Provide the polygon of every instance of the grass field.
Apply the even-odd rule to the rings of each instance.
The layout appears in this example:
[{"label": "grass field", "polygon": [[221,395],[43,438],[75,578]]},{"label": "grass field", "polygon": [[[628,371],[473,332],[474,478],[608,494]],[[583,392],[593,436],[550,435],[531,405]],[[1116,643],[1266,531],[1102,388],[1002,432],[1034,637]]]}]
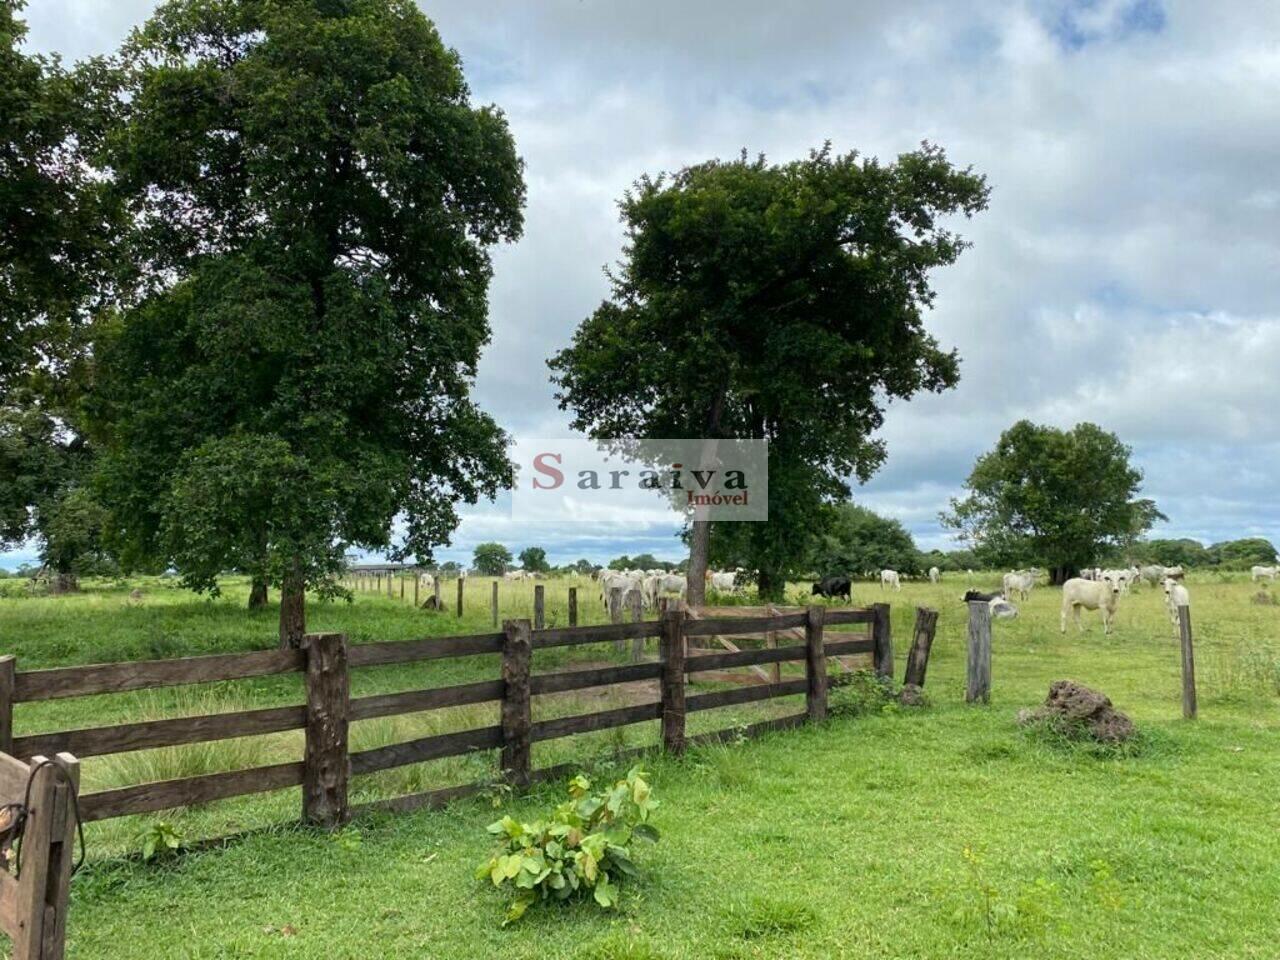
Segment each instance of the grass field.
[{"label": "grass field", "polygon": [[[534,912],[517,928],[500,928],[503,900],[471,875],[490,848],[483,826],[500,815],[487,799],[464,800],[443,811],[362,819],[336,839],[297,828],[267,826],[297,816],[296,792],[223,803],[167,818],[190,837],[261,827],[230,845],[147,866],[126,855],[142,823],[108,822],[89,830],[90,864],[73,882],[71,957],[581,958],[806,957],[1276,957],[1280,914],[1280,607],[1250,604],[1255,588],[1242,578],[1192,579],[1201,719],[1181,720],[1177,649],[1158,593],[1149,589],[1123,599],[1115,636],[1104,639],[1094,614],[1088,635],[1058,635],[1057,591],[1039,588],[1016,621],[996,624],[992,705],[963,705],[963,579],[883,594],[875,585],[855,585],[855,603],[892,602],[899,677],[914,605],[942,610],[927,687],[934,704],[923,711],[887,710],[834,718],[827,725],[651,762],[663,841],[638,853],[645,879],[626,889],[622,911]],[[153,580],[133,604],[124,585],[61,598],[0,597],[0,652],[18,653],[21,668],[271,646],[275,611],[247,614],[242,584],[210,602]],[[17,732],[300,700],[297,677],[181,691],[18,706]],[[1141,742],[1123,754],[1069,747],[1028,735],[1013,724],[1015,711],[1042,699],[1050,681],[1065,676],[1098,686],[1139,723]],[[311,605],[309,629],[346,631],[357,641],[488,630],[488,581],[472,581],[464,620],[363,593],[354,604]],[[298,754],[299,738],[282,736],[194,748],[85,761],[86,788],[260,763]],[[490,776],[492,760],[479,757],[397,770],[356,783],[359,799]],[[496,668],[476,659],[370,670],[356,674],[356,694],[464,681]],[[607,776],[610,748],[654,740],[656,723],[538,747],[537,766],[572,759]],[[358,746],[476,723],[478,708],[356,725]],[[529,615],[532,587],[503,585],[503,616]],[[754,708],[693,715],[705,730],[765,715]],[[553,784],[507,804],[529,819],[556,798]],[[563,621],[565,583],[547,584],[549,620]],[[575,697],[542,706],[569,714],[609,703]],[[602,619],[600,607],[584,581],[583,618]],[[535,670],[563,662],[539,652]],[[575,658],[609,659],[611,653],[577,651]]]}]

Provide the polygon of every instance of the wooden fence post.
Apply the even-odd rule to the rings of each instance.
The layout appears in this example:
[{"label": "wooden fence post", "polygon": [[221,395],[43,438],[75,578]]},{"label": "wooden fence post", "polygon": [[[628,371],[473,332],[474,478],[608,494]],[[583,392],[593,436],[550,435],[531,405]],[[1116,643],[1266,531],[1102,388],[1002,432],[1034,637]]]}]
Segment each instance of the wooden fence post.
[{"label": "wooden fence post", "polygon": [[[642,605],[642,599],[639,591],[634,589],[628,592],[627,598],[631,614],[631,622],[638,623],[643,620]],[[634,637],[632,647],[632,661],[638,661],[642,659],[645,643],[645,637]]]},{"label": "wooden fence post", "polygon": [[405,579],[403,574],[398,576],[399,584],[399,597],[402,602],[405,598]]},{"label": "wooden fence post", "polygon": [[0,752],[12,754],[13,744],[13,698],[16,679],[16,658],[12,655],[2,655],[0,659]]},{"label": "wooden fence post", "polygon": [[909,651],[903,685],[913,685],[924,688],[927,666],[933,640],[935,636],[938,617],[938,611],[922,607],[917,609],[913,641]]},{"label": "wooden fence post", "polygon": [[878,677],[891,677],[893,673],[893,656],[890,611],[890,604],[878,603],[872,606],[876,616],[872,626],[872,637],[874,645],[873,656],[873,668]]},{"label": "wooden fence post", "polygon": [[22,869],[8,917],[17,923],[12,945],[13,960],[64,960],[68,896],[75,841],[73,794],[78,793],[80,777],[79,763],[71,754],[61,753],[50,763],[42,756],[31,757],[30,764],[35,772],[31,783],[29,812],[22,843]]},{"label": "wooden fence post", "polygon": [[683,752],[685,747],[685,720],[686,716],[685,697],[686,652],[684,633],[685,613],[681,610],[668,608],[662,615],[662,631],[660,643],[662,715],[661,723],[662,741],[665,750],[677,755]]},{"label": "wooden fence post", "polygon": [[578,625],[578,608],[577,587],[570,587],[568,591],[568,625],[572,627]]},{"label": "wooden fence post", "polygon": [[413,603],[415,608],[419,608],[420,604],[420,574],[415,571],[414,580],[414,586]]},{"label": "wooden fence post", "polygon": [[306,714],[303,795],[303,819],[307,822],[332,829],[343,825],[349,817],[348,790],[350,771],[348,740],[350,694],[347,635],[338,633],[308,634],[302,644],[306,659]]},{"label": "wooden fence post", "polygon": [[1198,711],[1193,648],[1193,635],[1190,608],[1182,604],[1178,609],[1181,656],[1182,690],[1182,708],[1184,719],[1196,719]]},{"label": "wooden fence post", "polygon": [[826,719],[828,702],[828,680],[824,638],[825,608],[819,605],[811,605],[807,607],[805,631],[806,641],[806,706],[809,721],[817,723]]},{"label": "wooden fence post", "polygon": [[[609,614],[611,623],[616,624],[621,623],[622,591],[621,587],[612,587],[609,591],[608,600]],[[615,650],[619,652],[625,649],[625,640],[620,638],[615,641]]]},{"label": "wooden fence post", "polygon": [[966,702],[990,703],[991,669],[991,616],[990,605],[985,601],[969,601],[969,616],[966,683]]},{"label": "wooden fence post", "polygon": [[491,603],[492,624],[495,629],[499,626],[499,585],[497,579],[492,582]]},{"label": "wooden fence post", "polygon": [[501,721],[503,736],[501,759],[502,770],[509,783],[516,786],[528,786],[531,774],[531,705],[530,682],[531,660],[531,625],[529,620],[506,620],[503,625],[504,635],[502,670],[505,691],[501,707]]},{"label": "wooden fence post", "polygon": [[464,600],[465,578],[460,575],[457,580],[456,595],[456,616],[462,619],[464,612]]},{"label": "wooden fence post", "polygon": [[545,628],[545,589],[543,585],[539,584],[534,586],[534,619],[533,628],[536,630],[541,630]]}]

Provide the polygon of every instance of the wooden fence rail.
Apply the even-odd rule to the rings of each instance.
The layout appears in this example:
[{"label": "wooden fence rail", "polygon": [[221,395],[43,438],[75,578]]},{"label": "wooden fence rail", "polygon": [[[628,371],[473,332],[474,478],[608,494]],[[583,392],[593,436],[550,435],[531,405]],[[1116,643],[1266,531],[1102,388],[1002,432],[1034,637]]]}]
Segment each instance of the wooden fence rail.
[{"label": "wooden fence rail", "polygon": [[[520,787],[540,777],[531,762],[532,743],[660,719],[663,747],[677,753],[690,741],[684,730],[687,713],[804,694],[805,710],[787,722],[817,721],[827,716],[827,658],[871,653],[877,672],[886,672],[885,657],[891,657],[887,605],[867,610],[816,607],[764,617],[691,619],[681,610],[665,610],[660,620],[534,630],[528,620],[506,621],[501,632],[353,645],[341,634],[308,635],[302,650],[249,652],[168,660],[17,671],[13,658],[0,658],[0,729],[18,759],[60,753],[94,756],[304,729],[304,756],[300,761],[128,786],[87,794],[80,798],[83,820],[94,821],[298,786],[303,787],[303,820],[332,827],[349,819],[349,778],[394,767],[484,750],[500,749],[503,775]],[[299,705],[12,736],[12,704],[281,674],[303,673],[307,702]],[[481,655],[500,657],[500,679],[351,698],[351,669]],[[431,736],[352,753],[347,742],[350,722],[487,702],[501,704],[499,724]],[[532,697],[654,679],[659,681],[659,700],[575,716],[533,721]],[[600,643],[642,642],[649,637],[660,638],[659,660],[534,674],[531,657],[534,650]],[[804,676],[732,689],[687,694],[687,682],[708,671],[788,662],[803,664]],[[698,655],[688,653],[690,637],[765,633],[801,628],[805,643]],[[841,624],[867,624],[868,636],[833,634],[824,628]],[[421,794],[422,803],[436,803],[443,793]],[[387,802],[406,810],[412,797]]]}]

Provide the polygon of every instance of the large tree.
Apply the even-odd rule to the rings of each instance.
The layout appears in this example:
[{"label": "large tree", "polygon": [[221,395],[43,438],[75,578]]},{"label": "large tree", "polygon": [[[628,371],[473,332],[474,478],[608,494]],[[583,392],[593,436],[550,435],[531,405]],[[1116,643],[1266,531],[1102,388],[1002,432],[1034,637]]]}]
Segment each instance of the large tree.
[{"label": "large tree", "polygon": [[509,549],[500,543],[488,542],[476,545],[473,555],[473,567],[479,573],[486,576],[500,576],[505,573],[512,563],[512,555]]},{"label": "large tree", "polygon": [[966,482],[967,496],[953,500],[943,519],[991,565],[1040,564],[1050,569],[1053,583],[1060,583],[1113,550],[1129,547],[1162,516],[1151,500],[1138,498],[1143,473],[1130,463],[1131,451],[1116,435],[1088,422],[1067,430],[1020,421],[1003,433],[993,450],[979,458]]},{"label": "large tree", "polygon": [[[954,261],[966,245],[949,227],[952,215],[971,215],[985,208],[988,192],[984,178],[953,166],[940,149],[927,145],[888,164],[823,148],[798,161],[774,166],[762,158],[713,161],[637,182],[619,204],[627,238],[623,261],[611,275],[612,296],[578,327],[572,345],[550,360],[561,406],[574,412],[574,426],[596,438],[648,437],[765,439],[769,441],[769,522],[718,524],[716,553],[758,571],[761,594],[774,599],[807,558],[823,506],[848,499],[850,478],[867,479],[886,457],[883,442],[873,438],[888,400],[951,387],[958,379],[958,357],[942,349],[924,327],[924,314],[934,299],[929,272]],[[712,535],[709,521],[691,523],[688,597],[700,604]]]},{"label": "large tree", "polygon": [[71,350],[74,333],[114,287],[107,281],[117,260],[111,245],[120,223],[120,209],[106,183],[92,173],[86,158],[95,149],[111,116],[111,98],[99,94],[109,70],[103,61],[91,60],[68,72],[56,59],[26,53],[22,47],[27,28],[17,15],[26,4],[20,0],[0,0],[0,398],[10,399],[18,383],[56,376]]},{"label": "large tree", "polygon": [[920,572],[921,558],[913,539],[901,522],[881,516],[862,506],[846,503],[830,509],[821,526],[821,533],[814,548],[812,566],[816,575],[841,574],[859,575],[883,569],[892,569],[909,575]]},{"label": "large tree", "polygon": [[[519,236],[524,191],[521,165],[501,112],[472,104],[457,56],[410,0],[170,0],[130,39],[122,53],[126,117],[113,135],[105,158],[136,219],[135,244],[149,282],[147,299],[100,329],[95,418],[105,456],[99,479],[116,523],[111,533],[127,558],[163,557],[197,590],[216,590],[219,572],[238,568],[280,587],[280,643],[297,644],[304,630],[304,591],[334,594],[347,547],[356,546],[426,562],[457,526],[456,503],[493,495],[511,479],[504,434],[470,398],[479,353],[488,338],[489,246]],[[404,518],[404,540],[392,543],[392,519]]]}]

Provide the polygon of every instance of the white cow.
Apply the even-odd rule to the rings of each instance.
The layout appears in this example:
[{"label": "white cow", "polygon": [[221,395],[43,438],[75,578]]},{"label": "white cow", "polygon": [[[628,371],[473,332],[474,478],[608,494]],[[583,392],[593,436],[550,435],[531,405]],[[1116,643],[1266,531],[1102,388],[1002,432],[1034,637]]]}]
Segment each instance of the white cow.
[{"label": "white cow", "polygon": [[621,590],[621,599],[624,606],[631,591],[636,591],[640,594],[643,602],[643,584],[642,579],[614,571],[609,571],[600,576],[600,596],[603,607],[606,613],[610,612],[609,608],[610,596],[613,589],[617,588]]},{"label": "white cow", "polygon": [[1129,570],[1125,569],[1109,569],[1103,571],[1102,578],[1109,578],[1119,584],[1122,595],[1128,593],[1131,581],[1131,574]]},{"label": "white cow", "polygon": [[928,574],[930,582],[936,584],[940,581],[941,571],[937,566],[934,566],[929,569]]},{"label": "white cow", "polygon": [[1101,610],[1105,634],[1110,635],[1121,591],[1121,583],[1105,571],[1100,581],[1091,581],[1080,578],[1069,579],[1064,585],[1061,615],[1061,630],[1065,635],[1068,613],[1070,612],[1080,632],[1084,631],[1080,613],[1080,609]]},{"label": "white cow", "polygon": [[1273,582],[1280,576],[1280,567],[1276,566],[1270,566],[1256,565],[1251,568],[1251,576],[1253,582],[1257,582],[1262,579],[1266,579]]},{"label": "white cow", "polygon": [[1141,580],[1153,586],[1157,585],[1162,582],[1165,577],[1165,567],[1158,564],[1144,565],[1139,570],[1139,576]]},{"label": "white cow", "polygon": [[1163,583],[1166,603],[1170,616],[1171,621],[1176,631],[1180,622],[1179,607],[1184,606],[1190,607],[1191,603],[1189,591],[1183,584],[1171,578],[1166,578]]},{"label": "white cow", "polygon": [[683,599],[687,592],[687,578],[678,575],[662,573],[647,577],[643,582],[642,595],[646,606],[651,609],[657,609],[660,599],[665,595],[674,595]]},{"label": "white cow", "polygon": [[882,589],[890,586],[899,592],[901,589],[901,578],[899,572],[892,570],[886,569],[880,571],[880,584]]},{"label": "white cow", "polygon": [[1026,600],[1034,587],[1036,582],[1035,574],[1030,571],[1014,571],[1003,576],[1003,592],[1006,599],[1012,599],[1016,592],[1019,600]]},{"label": "white cow", "polygon": [[431,573],[420,573],[418,577],[418,582],[420,590],[428,594],[433,593],[436,579]]},{"label": "white cow", "polygon": [[715,592],[728,593],[737,592],[736,572],[730,571],[709,571],[707,577],[707,583]]},{"label": "white cow", "polygon": [[506,571],[503,576],[505,581],[517,582],[529,579],[529,572],[522,570]]}]

